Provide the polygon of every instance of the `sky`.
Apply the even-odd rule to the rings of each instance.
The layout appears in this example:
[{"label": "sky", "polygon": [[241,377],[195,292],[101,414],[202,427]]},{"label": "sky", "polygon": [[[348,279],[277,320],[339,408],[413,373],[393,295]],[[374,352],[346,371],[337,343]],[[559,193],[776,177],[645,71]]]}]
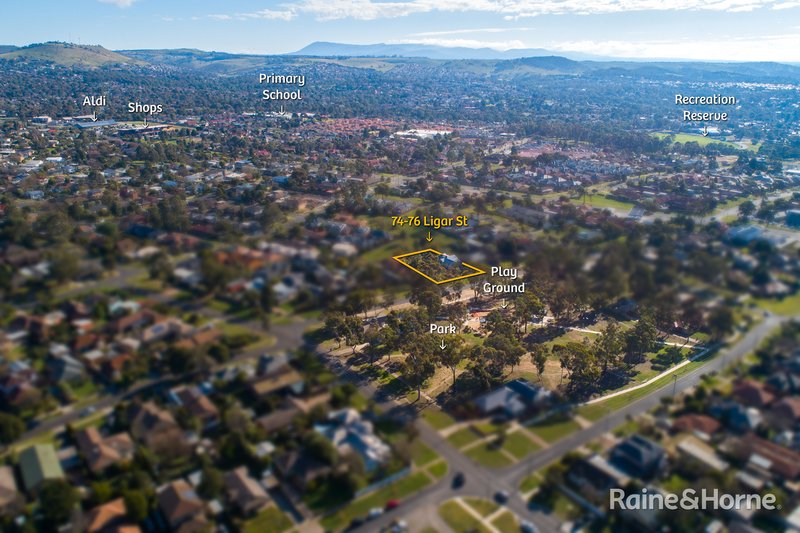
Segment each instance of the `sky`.
[{"label": "sky", "polygon": [[536,48],[630,58],[800,62],[800,0],[310,0],[8,0],[3,2],[4,22],[0,44],[22,45],[53,40],[100,45],[114,50],[152,48],[192,48],[239,53],[277,54],[294,52],[317,40],[354,44],[395,43],[423,43],[447,46],[488,47],[497,49]]}]

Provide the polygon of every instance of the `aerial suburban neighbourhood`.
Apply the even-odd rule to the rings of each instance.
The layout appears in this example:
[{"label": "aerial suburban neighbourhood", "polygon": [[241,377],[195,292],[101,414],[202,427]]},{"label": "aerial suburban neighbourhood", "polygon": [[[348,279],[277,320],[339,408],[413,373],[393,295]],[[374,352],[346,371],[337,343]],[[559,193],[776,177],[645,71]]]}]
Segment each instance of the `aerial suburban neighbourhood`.
[{"label": "aerial suburban neighbourhood", "polygon": [[[142,36],[138,47],[104,32],[115,49],[48,39],[32,44],[28,20],[0,48],[0,532],[177,533],[209,532],[689,532],[724,533],[800,531],[800,114],[800,62],[730,58],[657,61],[528,49],[422,44],[352,45],[318,42],[292,53],[208,52]],[[296,25],[313,11],[309,32],[351,17],[368,26],[398,15],[382,11],[388,4],[368,1],[350,16],[306,1],[259,11],[192,16],[218,24]],[[81,0],[95,21],[122,29],[148,2]],[[434,2],[436,12],[473,12],[472,2],[457,10]],[[39,14],[50,24],[64,6]],[[161,13],[162,24],[190,21]],[[797,15],[796,4],[771,10]]]}]

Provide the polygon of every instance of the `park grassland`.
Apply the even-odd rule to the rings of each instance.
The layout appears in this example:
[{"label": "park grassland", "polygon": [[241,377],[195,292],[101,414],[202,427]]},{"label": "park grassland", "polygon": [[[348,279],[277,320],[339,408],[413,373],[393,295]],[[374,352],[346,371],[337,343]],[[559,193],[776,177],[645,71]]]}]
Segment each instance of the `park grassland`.
[{"label": "park grassland", "polygon": [[490,533],[490,530],[474,517],[466,512],[456,501],[450,500],[441,505],[438,510],[439,515],[448,525],[454,531],[460,533],[471,531],[476,531],[480,533]]},{"label": "park grassland", "polygon": [[[699,146],[704,147],[713,144],[722,144],[737,149],[742,149],[742,147],[734,143],[717,139],[712,137],[708,137],[698,134],[676,133],[678,134],[660,133],[654,133],[653,135],[659,139],[663,139],[673,134],[675,144],[683,144],[691,142],[697,142]],[[753,151],[757,151],[759,146],[760,145],[748,145],[747,149]]]},{"label": "park grassland", "polygon": [[776,314],[784,316],[796,316],[800,315],[800,293],[794,295],[788,296],[781,299],[754,299],[755,303],[761,308]]},{"label": "park grassland", "polygon": [[289,530],[294,526],[288,516],[275,506],[270,506],[251,519],[247,521],[242,525],[241,530],[244,533],[282,533]]},{"label": "park grassland", "polygon": [[614,397],[604,401],[580,407],[577,410],[577,414],[586,419],[594,422],[615,411],[652,393],[652,392],[672,383],[676,375],[678,379],[683,376],[703,366],[709,359],[705,358],[700,360],[690,362],[678,369],[656,380],[648,385]]}]

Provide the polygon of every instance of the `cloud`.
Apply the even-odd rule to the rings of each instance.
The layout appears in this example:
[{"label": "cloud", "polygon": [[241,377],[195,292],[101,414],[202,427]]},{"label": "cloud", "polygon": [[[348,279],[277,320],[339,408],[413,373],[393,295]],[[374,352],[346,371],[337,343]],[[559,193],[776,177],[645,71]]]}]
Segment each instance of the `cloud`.
[{"label": "cloud", "polygon": [[291,9],[281,11],[266,9],[253,12],[229,14],[216,14],[208,15],[208,18],[224,21],[235,20],[254,20],[258,19],[267,20],[280,20],[289,21],[296,17],[296,13]]},{"label": "cloud", "polygon": [[416,39],[393,41],[390,43],[397,44],[421,44],[448,47],[485,48],[489,48],[501,51],[513,49],[524,48],[524,43],[518,40],[498,41],[489,41],[466,39],[422,38],[424,39]]},{"label": "cloud", "polygon": [[466,29],[462,29],[439,31],[420,32],[411,34],[411,36],[417,36],[421,37],[470,34],[487,33],[505,33],[513,31],[529,31],[533,29],[529,27],[506,27],[504,28],[488,28]]},{"label": "cloud", "polygon": [[639,11],[707,11],[748,12],[764,7],[780,8],[787,4],[795,4],[796,0],[403,0],[387,1],[365,0],[301,0],[297,3],[286,5],[297,11],[314,15],[319,20],[355,19],[368,20],[403,17],[418,13],[441,12],[478,12],[498,14],[509,20],[547,15],[577,14],[581,15],[604,14]]},{"label": "cloud", "polygon": [[562,52],[583,52],[603,56],[642,59],[681,59],[735,61],[765,61],[794,62],[800,60],[800,34],[782,34],[753,37],[733,37],[717,40],[688,39],[669,41],[641,41],[637,42],[616,40],[606,40],[602,41],[588,40],[546,43],[543,47]]},{"label": "cloud", "polygon": [[136,0],[98,0],[102,3],[113,4],[120,8],[127,8],[133,5]]}]

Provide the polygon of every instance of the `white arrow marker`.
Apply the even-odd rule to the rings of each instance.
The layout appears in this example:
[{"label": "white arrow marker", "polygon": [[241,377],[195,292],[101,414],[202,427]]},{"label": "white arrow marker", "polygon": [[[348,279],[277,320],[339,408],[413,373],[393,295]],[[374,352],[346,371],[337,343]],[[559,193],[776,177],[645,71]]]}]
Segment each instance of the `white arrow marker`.
[{"label": "white arrow marker", "polygon": [[98,120],[96,115],[96,111],[94,111],[92,117],[92,121],[95,122]]},{"label": "white arrow marker", "polygon": [[502,301],[501,307],[504,309],[506,309],[508,306],[508,304],[504,298]]},{"label": "white arrow marker", "polygon": [[440,346],[441,350],[442,350],[446,349],[446,345],[443,339],[442,338]]},{"label": "white arrow marker", "polygon": [[148,127],[147,117],[145,117],[144,122],[144,128],[147,129]]},{"label": "white arrow marker", "polygon": [[707,129],[707,125],[704,125],[704,129],[702,133],[702,134],[705,138],[709,134]]}]

